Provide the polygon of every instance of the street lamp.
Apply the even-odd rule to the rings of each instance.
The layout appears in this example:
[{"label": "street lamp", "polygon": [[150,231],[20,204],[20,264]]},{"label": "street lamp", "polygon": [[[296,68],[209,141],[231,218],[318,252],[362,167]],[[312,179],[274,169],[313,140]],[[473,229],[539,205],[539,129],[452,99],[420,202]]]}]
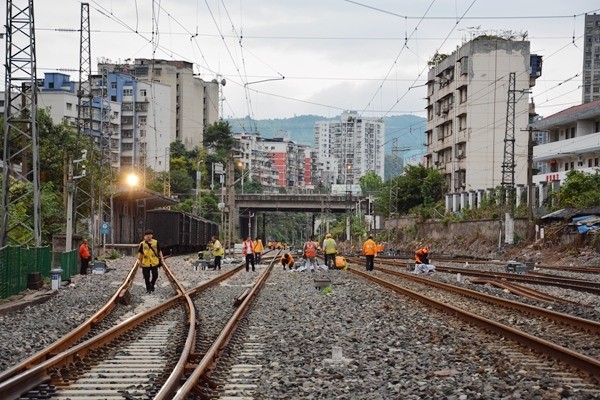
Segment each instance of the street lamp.
[{"label": "street lamp", "polygon": [[136,173],[131,173],[126,176],[126,182],[128,186],[132,189],[139,183],[139,178]]}]

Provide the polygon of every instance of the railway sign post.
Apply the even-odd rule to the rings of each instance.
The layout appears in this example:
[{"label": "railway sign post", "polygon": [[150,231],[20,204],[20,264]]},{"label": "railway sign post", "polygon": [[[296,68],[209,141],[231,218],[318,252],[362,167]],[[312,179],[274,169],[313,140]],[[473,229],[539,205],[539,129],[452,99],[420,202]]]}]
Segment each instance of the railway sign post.
[{"label": "railway sign post", "polygon": [[106,237],[110,232],[110,224],[107,222],[103,222],[100,226],[100,233],[102,236],[103,255],[105,258],[106,254]]}]

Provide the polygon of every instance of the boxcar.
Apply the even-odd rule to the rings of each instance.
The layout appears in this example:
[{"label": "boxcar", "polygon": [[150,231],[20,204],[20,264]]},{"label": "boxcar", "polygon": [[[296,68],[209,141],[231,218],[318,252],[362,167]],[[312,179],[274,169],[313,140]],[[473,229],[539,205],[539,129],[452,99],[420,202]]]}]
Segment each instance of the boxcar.
[{"label": "boxcar", "polygon": [[218,225],[213,222],[185,212],[166,210],[152,210],[146,212],[146,228],[154,230],[154,236],[161,244],[164,254],[175,254],[196,252],[200,250],[204,250],[209,242],[212,235],[218,235]]}]

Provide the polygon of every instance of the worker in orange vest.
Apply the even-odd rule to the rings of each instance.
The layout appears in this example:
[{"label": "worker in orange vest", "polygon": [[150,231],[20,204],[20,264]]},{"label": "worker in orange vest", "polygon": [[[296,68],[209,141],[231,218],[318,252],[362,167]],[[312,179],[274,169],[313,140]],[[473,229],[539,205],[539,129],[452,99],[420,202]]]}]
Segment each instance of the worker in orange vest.
[{"label": "worker in orange vest", "polygon": [[362,251],[365,256],[366,260],[366,271],[373,271],[374,265],[374,258],[377,253],[377,245],[372,236],[370,235],[367,240],[363,244]]}]

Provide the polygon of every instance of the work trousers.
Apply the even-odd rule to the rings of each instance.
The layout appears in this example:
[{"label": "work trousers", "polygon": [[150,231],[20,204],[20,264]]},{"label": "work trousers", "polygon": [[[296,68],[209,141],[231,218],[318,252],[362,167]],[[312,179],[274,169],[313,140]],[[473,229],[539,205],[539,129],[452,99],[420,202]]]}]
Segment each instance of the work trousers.
[{"label": "work trousers", "polygon": [[335,267],[335,263],[336,253],[332,253],[330,254],[325,254],[324,262],[328,267],[330,269],[334,269]]},{"label": "work trousers", "polygon": [[215,256],[214,261],[214,269],[217,270],[217,269],[220,270],[221,268],[221,260],[222,256],[218,255],[220,256]]},{"label": "work trousers", "polygon": [[365,256],[366,260],[366,271],[373,271],[374,265],[374,255],[367,255]]},{"label": "work trousers", "polygon": [[255,267],[254,254],[251,254],[251,253],[246,255],[246,271],[249,271],[249,266],[251,263],[252,267],[252,271],[256,270],[255,269]]},{"label": "work trousers", "polygon": [[89,267],[89,263],[91,258],[81,258],[81,261],[80,274],[83,275],[87,274],[87,271]]},{"label": "work trousers", "polygon": [[158,276],[158,266],[153,266],[155,267],[142,267],[142,271],[145,282],[147,292],[153,292]]}]

